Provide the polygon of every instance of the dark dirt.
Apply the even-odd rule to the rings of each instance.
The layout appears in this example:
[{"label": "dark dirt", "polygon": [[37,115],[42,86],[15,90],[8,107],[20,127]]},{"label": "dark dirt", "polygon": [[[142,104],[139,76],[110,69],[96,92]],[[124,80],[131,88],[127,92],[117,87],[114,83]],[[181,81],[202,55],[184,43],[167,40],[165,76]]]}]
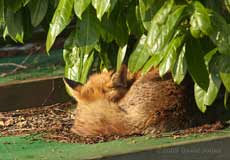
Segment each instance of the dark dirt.
[{"label": "dark dirt", "polygon": [[[71,132],[71,127],[73,123],[74,117],[74,104],[70,103],[63,104],[57,104],[49,106],[18,110],[14,111],[6,112],[0,112],[0,136],[30,135],[35,134],[41,134],[41,136],[47,140],[52,140],[69,143],[82,143],[89,144],[108,141],[123,138],[128,138],[126,137],[113,136],[107,137],[103,137],[99,136],[94,138],[85,137],[81,137]],[[221,122],[217,122],[212,124],[205,124],[201,126],[180,131],[175,132],[171,134],[166,134],[169,136],[174,138],[178,138],[184,136],[194,133],[203,133],[203,134],[215,131],[224,128],[224,126]],[[155,137],[161,137],[165,135],[160,133]]]}]

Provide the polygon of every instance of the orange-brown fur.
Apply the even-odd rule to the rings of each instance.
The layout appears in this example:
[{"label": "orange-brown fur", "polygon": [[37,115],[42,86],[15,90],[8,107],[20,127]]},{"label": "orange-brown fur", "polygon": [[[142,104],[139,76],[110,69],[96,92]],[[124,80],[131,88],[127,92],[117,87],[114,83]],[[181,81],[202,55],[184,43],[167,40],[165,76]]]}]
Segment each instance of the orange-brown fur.
[{"label": "orange-brown fur", "polygon": [[91,76],[85,85],[76,87],[72,92],[74,98],[78,101],[78,105],[76,109],[76,117],[72,131],[82,136],[113,135],[121,135],[142,134],[155,133],[161,131],[168,131],[185,128],[191,125],[189,108],[187,90],[186,84],[179,86],[174,83],[169,74],[162,78],[159,75],[157,70],[152,70],[142,77],[140,74],[134,75],[128,72],[126,67],[123,65],[119,72],[104,72],[100,74],[95,74]]}]

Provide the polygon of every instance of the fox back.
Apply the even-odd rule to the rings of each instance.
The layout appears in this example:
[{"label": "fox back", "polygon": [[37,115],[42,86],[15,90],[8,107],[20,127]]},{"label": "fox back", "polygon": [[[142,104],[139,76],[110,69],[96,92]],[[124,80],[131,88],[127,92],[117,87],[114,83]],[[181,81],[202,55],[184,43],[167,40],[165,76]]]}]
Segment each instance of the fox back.
[{"label": "fox back", "polygon": [[126,66],[122,66],[118,72],[106,72],[99,74],[95,74],[91,76],[85,85],[80,85],[72,86],[66,79],[65,81],[66,85],[75,99],[77,100],[76,116],[72,131],[82,136],[96,136],[101,135],[105,136],[112,135],[121,135],[144,134],[175,130],[185,128],[191,125],[189,106],[189,97],[187,93],[187,85],[176,85],[169,74],[162,78],[158,75],[158,70],[153,70],[142,76],[139,74],[132,74],[128,72]]}]

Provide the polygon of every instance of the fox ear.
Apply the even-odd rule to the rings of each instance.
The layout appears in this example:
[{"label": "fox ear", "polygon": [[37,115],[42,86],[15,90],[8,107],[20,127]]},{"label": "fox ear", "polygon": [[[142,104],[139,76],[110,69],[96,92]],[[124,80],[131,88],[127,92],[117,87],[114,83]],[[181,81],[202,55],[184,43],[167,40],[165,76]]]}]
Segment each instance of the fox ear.
[{"label": "fox ear", "polygon": [[118,71],[112,75],[112,83],[114,87],[127,87],[127,67],[124,65],[122,65]]},{"label": "fox ear", "polygon": [[77,82],[64,77],[63,80],[67,89],[67,91],[70,95],[71,96],[77,100],[77,101],[79,100],[80,92],[82,85],[80,82]]}]

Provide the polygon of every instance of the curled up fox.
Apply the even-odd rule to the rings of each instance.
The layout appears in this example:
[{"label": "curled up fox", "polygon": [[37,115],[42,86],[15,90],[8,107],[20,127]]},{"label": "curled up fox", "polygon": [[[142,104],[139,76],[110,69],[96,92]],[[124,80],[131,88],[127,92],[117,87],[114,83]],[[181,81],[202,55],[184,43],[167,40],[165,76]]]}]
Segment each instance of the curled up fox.
[{"label": "curled up fox", "polygon": [[146,134],[177,130],[193,126],[195,125],[194,119],[198,119],[192,114],[196,114],[196,107],[193,106],[190,93],[189,84],[185,83],[181,85],[176,85],[173,81],[169,73],[162,77],[160,77],[157,69],[153,69],[144,75],[130,73],[127,69],[127,67],[123,65],[118,72],[109,71],[91,75],[88,81],[83,85],[64,78],[64,81],[68,89],[77,102],[76,115],[72,131],[81,136],[95,136],[102,135],[100,136],[120,135],[120,136],[136,134]]}]

